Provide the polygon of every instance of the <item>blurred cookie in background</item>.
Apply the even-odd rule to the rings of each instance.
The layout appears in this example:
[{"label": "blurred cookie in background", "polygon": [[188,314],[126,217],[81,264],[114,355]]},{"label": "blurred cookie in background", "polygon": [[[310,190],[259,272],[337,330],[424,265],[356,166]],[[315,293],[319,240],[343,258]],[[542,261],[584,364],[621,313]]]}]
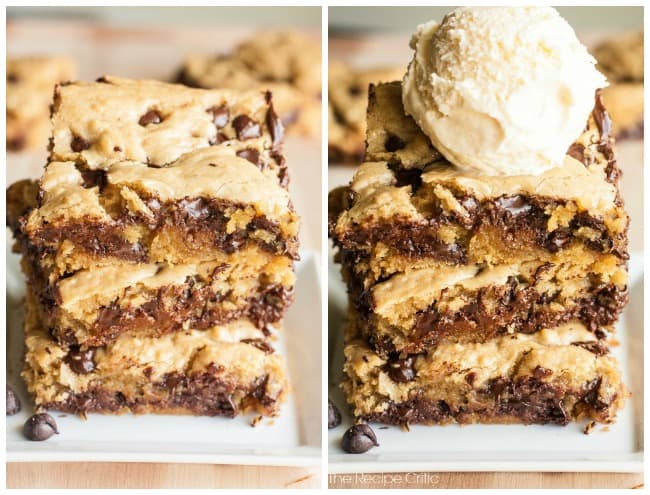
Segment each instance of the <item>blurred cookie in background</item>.
[{"label": "blurred cookie in background", "polygon": [[76,74],[76,67],[73,61],[65,57],[45,56],[27,56],[23,57],[8,57],[6,71],[7,76],[6,97],[6,142],[8,151],[19,151],[46,148],[50,132],[50,106],[53,100],[54,88],[56,84],[74,79]]},{"label": "blurred cookie in background", "polygon": [[604,103],[612,119],[613,134],[619,139],[631,139],[642,138],[644,130],[643,113],[643,90],[644,72],[643,43],[644,37],[643,32],[626,33],[604,40],[591,51],[597,60],[599,69],[609,78],[610,86],[603,90],[603,97]]},{"label": "blurred cookie in background", "polygon": [[308,36],[295,32],[262,32],[236,46],[232,53],[214,56],[208,55],[192,55],[187,58],[176,80],[189,86],[209,89],[226,88],[241,90],[259,89],[272,91],[275,110],[290,132],[311,136],[319,135],[321,124],[321,45]]},{"label": "blurred cookie in background", "polygon": [[378,67],[362,69],[355,68],[341,61],[334,60],[329,62],[328,89],[329,102],[328,107],[328,157],[330,163],[359,163],[363,157],[365,147],[366,129],[366,114],[368,99],[368,88],[371,83],[389,82],[402,79],[404,72],[404,67]]}]

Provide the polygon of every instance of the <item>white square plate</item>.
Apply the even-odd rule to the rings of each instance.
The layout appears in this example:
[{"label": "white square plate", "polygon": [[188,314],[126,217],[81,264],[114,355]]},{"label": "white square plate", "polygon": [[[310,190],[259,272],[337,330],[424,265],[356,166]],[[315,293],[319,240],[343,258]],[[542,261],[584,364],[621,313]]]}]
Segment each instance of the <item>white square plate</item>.
[{"label": "white square plate", "polygon": [[342,356],[341,328],[347,302],[345,290],[336,265],[330,264],[329,272],[329,370],[330,397],[339,407],[343,416],[342,425],[328,432],[329,473],[378,472],[462,471],[484,472],[488,471],[617,472],[643,472],[643,259],[641,253],[632,256],[630,263],[630,303],[618,324],[616,337],[620,344],[611,350],[622,366],[625,383],[633,393],[615,424],[604,427],[598,424],[588,436],[583,433],[584,424],[571,424],[565,427],[550,425],[487,425],[411,426],[409,433],[396,426],[372,425],[381,445],[362,455],[345,454],[340,447],[341,436],[353,422],[337,384],[341,382]]},{"label": "white square plate", "polygon": [[278,418],[261,420],[254,429],[251,425],[252,416],[241,416],[234,419],[207,417],[155,415],[129,415],[115,416],[90,414],[85,421],[74,415],[52,412],[61,433],[44,442],[30,442],[21,435],[22,425],[34,408],[19,376],[22,357],[22,335],[24,280],[19,268],[19,256],[10,253],[10,240],[7,244],[7,381],[19,395],[24,407],[19,414],[7,417],[7,461],[45,462],[60,461],[181,462],[283,466],[320,466],[321,452],[321,356],[320,313],[321,289],[320,258],[317,253],[303,252],[297,267],[296,300],[287,315],[277,348],[286,358],[293,389]]}]

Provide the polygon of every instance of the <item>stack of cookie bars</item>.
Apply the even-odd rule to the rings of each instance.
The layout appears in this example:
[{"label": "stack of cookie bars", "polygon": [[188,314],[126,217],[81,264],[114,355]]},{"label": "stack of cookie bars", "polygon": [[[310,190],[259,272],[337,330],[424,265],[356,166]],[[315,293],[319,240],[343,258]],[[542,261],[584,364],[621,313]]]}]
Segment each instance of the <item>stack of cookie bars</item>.
[{"label": "stack of cookie bars", "polygon": [[610,423],[628,395],[616,361],[608,352],[607,337],[627,301],[627,219],[618,190],[619,171],[613,154],[609,119],[597,93],[594,108],[583,133],[569,149],[563,165],[536,176],[487,177],[465,173],[446,161],[403,109],[400,82],[370,87],[366,157],[349,186],[330,192],[330,229],[349,294],[349,317],[345,337],[344,389],[356,419],[397,424],[422,423],[566,423],[583,418]]},{"label": "stack of cookie bars", "polygon": [[105,77],[93,83],[77,82],[55,88],[49,160],[40,182],[22,181],[8,189],[8,221],[16,236],[28,282],[25,332],[26,360],[23,376],[38,408],[75,412],[150,412],[232,416],[247,410],[274,416],[288,390],[283,358],[274,352],[272,325],[279,323],[292,300],[295,261],[298,256],[298,221],[287,191],[288,176],[282,152],[283,127],[275,113],[269,92],[192,89],[179,85]]}]

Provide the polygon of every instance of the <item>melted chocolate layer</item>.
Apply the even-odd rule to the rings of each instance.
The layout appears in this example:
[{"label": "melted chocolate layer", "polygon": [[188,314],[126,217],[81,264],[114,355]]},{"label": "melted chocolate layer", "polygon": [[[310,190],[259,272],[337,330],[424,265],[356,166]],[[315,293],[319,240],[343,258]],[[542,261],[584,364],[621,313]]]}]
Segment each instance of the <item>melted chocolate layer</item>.
[{"label": "melted chocolate layer", "polygon": [[[431,401],[418,395],[402,403],[389,402],[388,407],[381,413],[366,415],[360,419],[390,424],[430,424],[492,422],[519,422],[525,424],[549,424],[566,425],[572,420],[585,415],[599,421],[606,422],[611,421],[609,408],[618,399],[615,395],[609,404],[602,402],[598,394],[600,380],[589,383],[579,390],[567,390],[560,384],[544,381],[534,376],[527,376],[516,379],[502,378],[491,380],[487,387],[472,393],[464,404],[453,408],[444,401]],[[564,405],[568,402],[575,402],[575,406],[570,411]]]},{"label": "melted chocolate layer", "polygon": [[[231,217],[224,212],[245,209],[245,205],[222,200],[201,198],[185,199],[161,203],[156,198],[149,198],[144,201],[152,213],[152,217],[133,214],[125,207],[115,215],[112,222],[98,222],[92,219],[76,219],[58,226],[48,225],[31,235],[30,239],[39,249],[46,253],[56,250],[60,241],[65,238],[93,256],[102,257],[110,256],[129,261],[140,262],[150,262],[146,246],[139,242],[131,242],[125,237],[124,230],[131,225],[144,225],[152,237],[164,230],[178,232],[179,237],[185,239],[189,247],[195,237],[227,253],[231,254],[248,245],[254,244],[271,253],[289,256],[293,259],[298,259],[298,241],[296,237],[283,238],[279,225],[263,216],[255,216],[245,228],[227,232],[227,225]],[[256,230],[265,230],[274,240],[265,241],[252,237]],[[25,220],[23,216],[22,223],[23,230]]]},{"label": "melted chocolate layer", "polygon": [[[575,215],[568,226],[549,232],[547,228],[550,215],[546,212],[563,205],[564,201],[550,198],[516,195],[498,197],[480,202],[469,196],[457,198],[469,213],[469,219],[455,214],[446,214],[440,211],[427,221],[419,223],[397,215],[390,221],[360,226],[350,229],[337,238],[333,232],[334,220],[330,220],[330,234],[341,249],[367,251],[380,242],[405,255],[415,258],[427,257],[451,263],[466,263],[470,239],[480,231],[487,229],[498,231],[505,243],[517,242],[539,247],[554,253],[571,244],[583,227],[587,227],[595,234],[593,238],[582,241],[590,248],[601,253],[612,253],[627,260],[627,232],[611,237],[602,220],[584,212]],[[454,243],[447,243],[438,238],[438,230],[445,225],[456,225],[465,228],[465,233]]]},{"label": "melted chocolate layer", "polygon": [[274,414],[277,398],[269,396],[267,392],[268,377],[264,377],[251,386],[242,387],[238,384],[229,382],[209,372],[189,376],[177,373],[168,374],[159,382],[152,384],[153,396],[127,400],[122,392],[107,389],[98,384],[84,393],[72,393],[63,401],[44,404],[43,408],[78,414],[93,412],[105,413],[162,411],[180,409],[196,415],[233,417],[249,408],[268,414]]}]

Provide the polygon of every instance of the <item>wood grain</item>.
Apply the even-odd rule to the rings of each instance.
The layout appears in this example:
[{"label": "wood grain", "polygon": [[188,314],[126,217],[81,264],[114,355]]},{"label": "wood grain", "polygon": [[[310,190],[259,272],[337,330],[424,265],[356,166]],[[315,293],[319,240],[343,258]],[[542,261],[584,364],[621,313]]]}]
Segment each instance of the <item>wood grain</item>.
[{"label": "wood grain", "polygon": [[321,484],[320,468],[304,468],[184,464],[126,463],[69,463],[7,463],[7,488],[24,488],[79,489],[106,488],[121,489],[188,488],[319,488]]},{"label": "wood grain", "polygon": [[475,489],[479,488],[494,489],[537,488],[558,489],[597,488],[608,489],[643,488],[643,474],[593,473],[536,473],[394,473],[372,474],[346,474],[329,475],[328,484],[330,488],[387,488],[394,489],[437,488],[441,489],[454,488]]}]

